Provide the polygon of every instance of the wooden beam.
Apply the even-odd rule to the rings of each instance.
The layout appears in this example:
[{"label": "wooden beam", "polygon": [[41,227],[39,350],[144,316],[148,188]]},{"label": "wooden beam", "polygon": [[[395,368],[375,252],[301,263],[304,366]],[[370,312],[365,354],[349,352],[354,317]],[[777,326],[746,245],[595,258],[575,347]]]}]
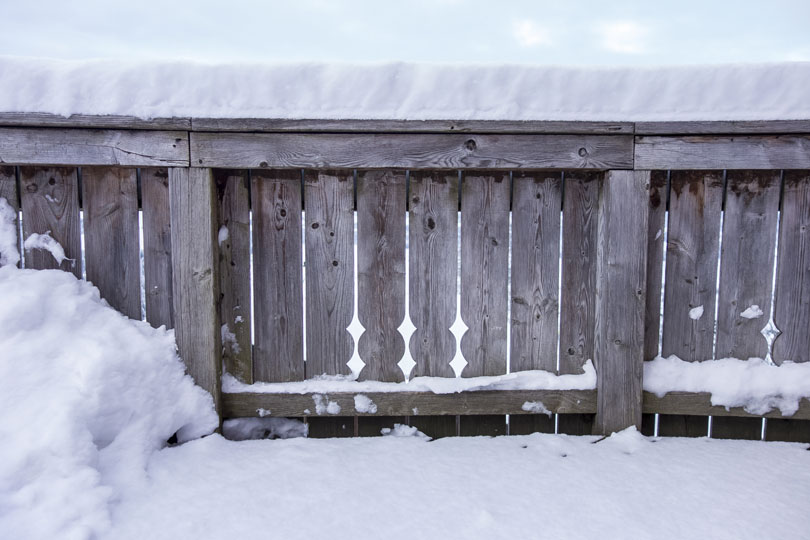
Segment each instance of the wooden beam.
[{"label": "wooden beam", "polygon": [[34,165],[110,165],[133,166],[188,166],[188,133],[183,131],[131,131],[45,128],[0,128],[0,163]]},{"label": "wooden beam", "polygon": [[632,136],[580,135],[378,134],[314,134],[228,133],[193,132],[191,136],[192,167],[296,168],[403,168],[414,169],[437,168],[450,169],[475,168],[498,169],[578,168],[593,169],[632,169]]},{"label": "wooden beam", "polygon": [[741,407],[728,408],[711,404],[711,393],[670,392],[661,397],[646,390],[643,394],[643,413],[654,413],[670,415],[722,416],[727,417],[774,418],[796,420],[810,420],[810,401],[806,398],[800,400],[798,411],[791,416],[783,416],[777,408],[763,415],[749,413]]},{"label": "wooden beam", "polygon": [[175,333],[179,353],[195,383],[212,394],[217,411],[221,412],[221,334],[218,308],[219,294],[217,235],[216,196],[212,170],[206,169],[169,168],[169,177],[174,315]]},{"label": "wooden beam", "polygon": [[76,114],[65,116],[48,113],[40,113],[0,112],[0,126],[17,127],[59,127],[82,128],[129,129],[154,130],[191,130],[191,119],[179,117],[143,119],[130,116],[118,115],[96,115]]},{"label": "wooden beam", "polygon": [[[316,409],[316,400],[320,400],[324,407],[329,402],[335,402],[341,409],[337,415],[329,415],[323,410],[321,416],[407,416],[510,414],[537,414],[523,409],[525,403],[541,403],[549,412],[562,414],[577,413],[592,413],[596,411],[596,390],[510,390],[506,391],[475,391],[445,394],[437,394],[430,392],[346,392],[322,394],[311,393],[299,394],[255,393],[222,393],[224,417],[244,417],[259,416],[258,409],[264,409],[263,414],[278,417],[319,416]],[[354,397],[361,394],[369,398],[377,407],[376,413],[356,410]]]},{"label": "wooden beam", "polygon": [[810,168],[810,136],[784,135],[780,136],[694,136],[672,137],[643,136],[635,138],[635,168],[640,170],[653,169],[689,169],[700,170],[723,169],[803,169]]},{"label": "wooden beam", "polygon": [[810,120],[779,120],[749,121],[675,121],[635,122],[635,134],[640,135],[648,135],[727,134],[805,134],[810,133]]},{"label": "wooden beam", "polygon": [[629,122],[544,121],[474,120],[390,120],[368,119],[278,119],[244,118],[193,118],[191,122],[193,131],[246,132],[289,132],[312,133],[487,133],[515,134],[519,133],[578,134],[633,134],[633,124]]},{"label": "wooden beam", "polygon": [[593,432],[607,435],[634,425],[641,430],[643,353],[645,332],[647,239],[649,206],[650,173],[643,171],[608,171],[599,197],[599,216],[596,276],[596,311],[594,337],[594,361],[597,373],[598,407]]}]

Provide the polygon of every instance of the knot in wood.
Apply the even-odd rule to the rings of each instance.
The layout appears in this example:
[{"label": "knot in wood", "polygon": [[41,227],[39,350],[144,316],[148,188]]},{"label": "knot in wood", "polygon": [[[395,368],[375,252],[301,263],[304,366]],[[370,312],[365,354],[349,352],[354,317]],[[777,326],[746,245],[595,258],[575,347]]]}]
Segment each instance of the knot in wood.
[{"label": "knot in wood", "polygon": [[578,155],[581,157],[586,157],[588,154],[588,152],[586,148],[582,147],[578,150]]},{"label": "knot in wood", "polygon": [[475,150],[477,146],[476,142],[472,139],[468,139],[464,144],[465,148],[469,151],[473,151]]}]

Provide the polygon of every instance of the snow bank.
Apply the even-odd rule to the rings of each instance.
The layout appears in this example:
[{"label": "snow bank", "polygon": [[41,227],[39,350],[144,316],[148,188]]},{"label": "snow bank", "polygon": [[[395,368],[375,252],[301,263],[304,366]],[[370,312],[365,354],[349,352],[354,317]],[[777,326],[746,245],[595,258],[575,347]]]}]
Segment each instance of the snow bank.
[{"label": "snow bank", "polygon": [[312,64],[209,64],[182,62],[63,61],[0,56],[0,111],[69,114],[119,114],[145,118],[178,116],[307,119],[448,119],[637,121],[650,120],[769,120],[810,118],[810,104],[806,90],[810,85],[810,63],[795,63],[649,68],[575,68],[516,65],[436,65],[397,63],[368,65]]},{"label": "snow bank", "polygon": [[[22,270],[8,264],[0,269],[0,408],[0,515],[0,536],[11,538],[95,538],[110,525],[109,503],[116,501],[124,491],[144,481],[147,458],[176,432],[179,442],[209,434],[218,425],[211,397],[188,378],[176,353],[173,334],[127,318],[110,308],[93,285],[62,271]],[[9,231],[0,224],[0,238]]]},{"label": "snow bank", "polygon": [[797,411],[800,398],[810,398],[810,363],[783,362],[779,367],[773,366],[758,358],[743,360],[731,358],[698,362],[684,362],[675,355],[665,358],[659,357],[644,364],[643,388],[661,397],[670,391],[707,392],[712,394],[711,401],[713,405],[727,407],[743,407],[748,413],[763,414],[775,408],[780,410],[783,415],[792,415]]},{"label": "snow bank", "polygon": [[557,390],[596,389],[596,374],[593,364],[589,359],[583,367],[585,373],[577,375],[557,375],[543,370],[524,371],[498,376],[486,376],[463,378],[417,377],[406,383],[397,383],[373,381],[356,381],[349,375],[323,375],[304,381],[280,383],[264,383],[260,382],[248,385],[239,381],[230,374],[223,374],[222,391],[228,393],[248,392],[253,393],[277,393],[300,394],[313,393],[324,394],[344,392],[364,393],[373,392],[432,392],[438,394],[446,394],[466,391],[489,390]]}]

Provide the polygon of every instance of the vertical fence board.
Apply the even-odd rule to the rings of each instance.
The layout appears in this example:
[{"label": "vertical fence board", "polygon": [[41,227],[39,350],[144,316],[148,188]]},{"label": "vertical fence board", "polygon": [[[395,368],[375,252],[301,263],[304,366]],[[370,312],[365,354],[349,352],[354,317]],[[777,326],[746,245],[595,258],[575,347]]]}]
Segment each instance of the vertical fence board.
[{"label": "vertical fence board", "polygon": [[[783,332],[775,341],[773,357],[776,364],[785,361],[810,362],[810,265],[810,171],[785,171],[780,231],[774,316],[775,325]],[[766,439],[799,442],[810,442],[810,421],[768,419],[766,429]]]},{"label": "vertical fence board", "polygon": [[141,168],[141,191],[143,218],[144,283],[145,287],[146,319],[154,327],[164,326],[170,329],[174,327],[173,316],[171,231],[168,177],[168,170],[164,168]]},{"label": "vertical fence board", "polygon": [[[353,318],[354,270],[354,173],[350,171],[305,171],[304,180],[306,215],[305,235],[306,247],[306,376],[346,374],[350,372],[346,364],[352,355],[354,347],[353,339],[346,329]],[[354,418],[309,418],[309,437],[328,437],[354,435]]]},{"label": "vertical fence board", "polygon": [[302,235],[301,171],[297,170],[254,170],[251,179],[253,217],[254,275],[254,316],[255,342],[253,359],[254,381],[283,382],[304,379],[303,336]]},{"label": "vertical fence board", "polygon": [[640,429],[642,416],[642,382],[646,280],[646,257],[650,171],[609,171],[600,196],[598,237],[594,358],[599,377],[597,384],[597,412],[594,425],[594,432],[606,435],[633,425]]},{"label": "vertical fence board", "polygon": [[[768,320],[771,300],[776,228],[780,186],[780,171],[728,171],[719,286],[716,358],[734,357],[738,358],[763,357],[767,354],[767,344],[760,332]],[[718,438],[760,439],[761,421],[757,419],[715,417],[712,424],[712,436]],[[752,305],[758,305],[765,315],[757,318],[742,318],[741,313]]]},{"label": "vertical fence board", "polygon": [[[410,351],[415,364],[412,376],[428,376],[455,377],[450,364],[455,354],[456,346],[455,338],[449,329],[455,319],[457,307],[458,247],[458,173],[454,171],[411,171],[410,179],[409,263],[410,267],[409,306],[411,320],[416,329],[410,340]],[[411,424],[433,438],[456,435],[456,416],[416,416],[411,418]]]},{"label": "vertical fence board", "polygon": [[[658,355],[661,317],[660,313],[662,294],[663,253],[664,231],[666,216],[667,184],[667,171],[651,171],[649,195],[647,241],[647,284],[645,300],[645,316],[644,361],[651,361]],[[642,416],[642,432],[646,435],[650,436],[654,435],[655,415],[646,414]]]},{"label": "vertical fence board", "polygon": [[212,394],[216,409],[221,416],[221,344],[218,308],[219,290],[216,233],[216,194],[211,170],[203,168],[170,168],[169,173],[170,203],[171,217],[175,336],[180,355],[187,367],[188,372],[197,384]]},{"label": "vertical fence board", "polygon": [[[507,304],[510,178],[507,172],[485,172],[465,171],[463,175],[461,205],[461,315],[468,328],[461,340],[461,350],[468,364],[463,371],[462,376],[500,375],[507,372]],[[460,435],[498,435],[506,433],[505,417],[494,415],[482,416],[460,417]]]},{"label": "vertical fence board", "polygon": [[[604,173],[572,171],[564,173],[562,264],[560,310],[560,334],[559,373],[564,374],[581,374],[583,364],[594,357],[594,339],[597,234],[599,193]],[[593,427],[594,414],[584,415],[558,415],[558,432],[574,435],[591,434]]]},{"label": "vertical fence board", "polygon": [[73,168],[54,167],[50,168],[28,167],[20,167],[20,183],[24,240],[34,233],[45,233],[50,231],[51,237],[61,245],[65,252],[66,259],[59,266],[49,251],[41,249],[28,250],[25,255],[25,264],[26,268],[45,269],[60,269],[74,273],[80,279],[82,275],[81,244],[77,170]]},{"label": "vertical fence board", "polygon": [[[723,171],[672,171],[670,181],[671,186],[667,253],[666,286],[664,297],[664,324],[662,340],[662,356],[676,355],[687,362],[712,359],[714,340],[716,282],[723,192]],[[659,419],[659,434],[669,436],[705,436],[708,431],[708,418],[699,416],[661,415]],[[693,319],[689,311],[700,306],[704,310],[701,316]]]},{"label": "vertical fence board", "polygon": [[[360,357],[366,364],[359,377],[369,380],[390,381],[404,381],[404,376],[398,364],[405,352],[405,342],[398,329],[405,316],[405,238],[406,176],[404,171],[364,171],[358,173],[357,195],[358,247],[358,299],[359,319],[365,330],[358,343]],[[358,418],[358,430],[363,434],[378,434],[381,428],[405,422],[405,418]]]},{"label": "vertical fence board", "polygon": [[[16,180],[15,167],[11,166],[0,166],[0,198],[5,199],[14,212],[14,219],[15,235],[19,236],[18,209],[18,197]],[[17,240],[17,250],[21,252],[21,243],[19,237]],[[19,261],[16,266],[22,266]]]},{"label": "vertical fence board", "polygon": [[[560,224],[562,204],[562,178],[560,173],[540,173],[514,172],[513,176],[511,290],[511,349],[510,372],[540,369],[555,373],[557,366],[559,286]],[[510,418],[509,433],[554,432],[554,418],[544,415],[515,415]]]},{"label": "vertical fence board", "polygon": [[139,238],[137,187],[137,170],[132,168],[106,167],[87,167],[82,169],[82,183],[84,214],[85,256],[86,276],[99,290],[101,295],[111,306],[132,319],[141,320]]},{"label": "vertical fence board", "polygon": [[253,382],[251,328],[250,239],[249,176],[247,170],[228,170],[218,169],[213,172],[217,191],[218,217],[217,227],[218,233],[220,286],[220,315],[222,326],[223,361],[225,369],[239,380],[249,384]]}]

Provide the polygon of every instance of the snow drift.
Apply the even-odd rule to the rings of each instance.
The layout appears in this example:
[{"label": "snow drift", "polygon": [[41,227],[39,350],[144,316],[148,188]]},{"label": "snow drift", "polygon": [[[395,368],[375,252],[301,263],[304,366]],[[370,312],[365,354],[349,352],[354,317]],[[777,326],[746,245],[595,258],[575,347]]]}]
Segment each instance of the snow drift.
[{"label": "snow drift", "polygon": [[68,61],[7,57],[0,57],[0,112],[41,112],[68,116],[72,114],[125,115],[143,118],[168,117],[239,117],[293,119],[389,119],[642,121],[647,120],[770,120],[810,118],[807,90],[810,85],[810,63],[791,63],[650,68],[576,68],[517,65],[440,65],[397,63],[360,65],[311,63],[289,64],[208,64],[185,62]]}]

